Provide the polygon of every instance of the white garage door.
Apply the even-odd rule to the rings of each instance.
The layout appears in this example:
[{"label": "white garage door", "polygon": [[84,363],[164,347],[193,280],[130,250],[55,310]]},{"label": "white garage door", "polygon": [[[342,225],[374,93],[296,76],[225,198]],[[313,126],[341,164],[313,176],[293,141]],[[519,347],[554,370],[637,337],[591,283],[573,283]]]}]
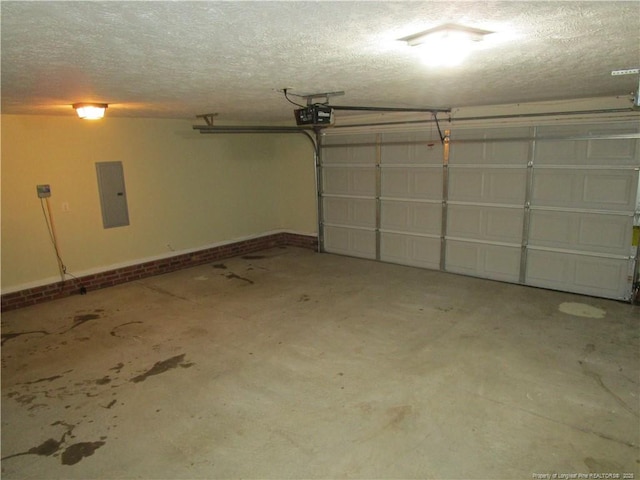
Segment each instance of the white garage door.
[{"label": "white garage door", "polygon": [[377,173],[375,135],[359,135],[355,136],[326,137],[323,148],[321,177],[322,181],[321,203],[322,221],[321,237],[326,251],[358,257],[369,258],[376,258],[376,223],[377,198],[376,177]]},{"label": "white garage door", "polygon": [[381,192],[380,199],[380,260],[389,262],[435,269],[440,268],[443,180],[442,163],[443,149],[440,141],[429,140],[430,134],[416,133],[402,134],[381,134],[380,159]]},{"label": "white garage door", "polygon": [[640,162],[637,124],[616,124],[605,125],[501,128],[489,129],[452,129],[449,152],[428,132],[383,133],[350,135],[324,135],[321,147],[321,243],[324,251],[505,281],[619,299],[630,299],[635,253],[631,243],[635,215],[638,209],[638,169]]},{"label": "white garage door", "polygon": [[558,134],[569,138],[562,140],[536,142],[535,157],[532,171],[533,175],[526,268],[526,284],[612,298],[630,298],[635,251],[632,247],[632,235],[635,211],[638,207],[638,167],[640,163],[640,151],[637,138],[609,138],[613,136],[637,133],[637,125],[597,125],[573,127],[538,128],[537,135],[543,138]]},{"label": "white garage door", "polygon": [[529,156],[529,142],[517,139],[532,137],[529,127],[509,129],[467,130],[453,133],[449,166],[449,178],[445,269],[452,272],[518,283],[520,276],[520,262],[523,234],[524,208],[526,199],[527,171]]}]

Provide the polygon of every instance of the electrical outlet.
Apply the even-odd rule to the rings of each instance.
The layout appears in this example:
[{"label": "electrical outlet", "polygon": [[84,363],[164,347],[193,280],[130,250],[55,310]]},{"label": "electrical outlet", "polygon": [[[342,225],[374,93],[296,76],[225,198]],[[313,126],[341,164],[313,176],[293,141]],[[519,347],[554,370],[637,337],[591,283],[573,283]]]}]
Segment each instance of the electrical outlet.
[{"label": "electrical outlet", "polygon": [[41,185],[37,185],[37,193],[39,198],[46,198],[51,196],[50,184],[43,184]]}]

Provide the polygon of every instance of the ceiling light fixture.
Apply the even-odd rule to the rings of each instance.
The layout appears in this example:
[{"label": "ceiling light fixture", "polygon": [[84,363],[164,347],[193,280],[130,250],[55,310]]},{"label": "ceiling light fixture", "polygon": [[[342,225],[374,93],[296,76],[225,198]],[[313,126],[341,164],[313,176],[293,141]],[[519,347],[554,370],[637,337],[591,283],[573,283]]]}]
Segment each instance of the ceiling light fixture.
[{"label": "ceiling light fixture", "polygon": [[103,118],[105,111],[109,104],[103,103],[76,103],[71,106],[76,110],[76,111],[80,119],[94,120]]},{"label": "ceiling light fixture", "polygon": [[453,24],[446,24],[415,34],[399,39],[413,47],[419,47],[422,59],[427,64],[433,66],[452,66],[460,64],[468,55],[474,47],[474,44],[483,40],[485,36],[495,32]]}]

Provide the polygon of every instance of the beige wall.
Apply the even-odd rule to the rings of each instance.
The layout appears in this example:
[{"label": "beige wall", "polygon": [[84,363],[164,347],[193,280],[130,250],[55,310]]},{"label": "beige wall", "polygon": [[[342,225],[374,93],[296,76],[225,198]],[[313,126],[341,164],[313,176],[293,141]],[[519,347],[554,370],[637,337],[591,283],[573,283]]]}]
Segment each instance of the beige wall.
[{"label": "beige wall", "polygon": [[[202,135],[192,130],[192,121],[109,118],[98,122],[83,121],[72,117],[55,117],[2,115],[2,293],[56,281],[58,269],[36,190],[36,184],[51,184],[50,202],[61,253],[70,273],[78,275],[174,254],[275,231],[287,231],[315,234],[317,230],[313,157],[311,145],[302,135]],[[130,226],[103,229],[94,163],[103,161],[123,161],[130,219]]]}]

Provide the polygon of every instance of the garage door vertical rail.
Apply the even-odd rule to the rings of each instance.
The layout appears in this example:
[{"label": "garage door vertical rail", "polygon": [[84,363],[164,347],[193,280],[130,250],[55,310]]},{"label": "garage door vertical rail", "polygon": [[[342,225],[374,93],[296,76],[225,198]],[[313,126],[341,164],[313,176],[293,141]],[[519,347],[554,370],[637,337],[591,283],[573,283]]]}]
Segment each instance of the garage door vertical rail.
[{"label": "garage door vertical rail", "polygon": [[441,271],[446,271],[446,242],[447,228],[448,194],[449,170],[450,135],[451,131],[446,129],[445,132],[443,142],[443,156],[442,189],[442,203],[441,226],[440,266]]},{"label": "garage door vertical rail", "polygon": [[321,130],[317,129],[316,132],[316,139],[314,155],[316,188],[317,213],[318,233],[318,252],[322,253],[325,252],[324,239],[324,220],[323,197],[323,183],[322,160],[322,141],[323,137],[321,134]]},{"label": "garage door vertical rail", "polygon": [[520,284],[524,284],[526,280],[527,257],[530,222],[531,200],[533,185],[533,172],[535,155],[536,143],[535,138],[537,135],[537,128],[532,126],[532,138],[529,147],[526,177],[526,184],[522,235],[522,243],[520,264],[519,281]]},{"label": "garage door vertical rail", "polygon": [[375,141],[376,145],[375,160],[375,240],[375,250],[376,260],[381,261],[381,202],[382,190],[381,160],[382,156],[381,141],[381,134],[377,133]]}]

